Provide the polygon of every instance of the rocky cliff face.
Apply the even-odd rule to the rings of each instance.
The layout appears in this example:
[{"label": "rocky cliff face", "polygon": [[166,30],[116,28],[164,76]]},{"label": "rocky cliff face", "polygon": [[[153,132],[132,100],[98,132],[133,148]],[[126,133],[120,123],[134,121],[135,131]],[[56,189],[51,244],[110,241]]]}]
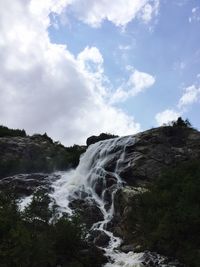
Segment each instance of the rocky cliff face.
[{"label": "rocky cliff face", "polygon": [[69,148],[63,146],[57,142],[53,142],[47,135],[41,135],[37,135],[21,137],[0,137],[0,178],[19,173],[47,172],[51,172],[57,170],[61,170],[66,169],[77,166],[79,161],[79,156],[85,149],[84,147],[76,146]]},{"label": "rocky cliff face", "polygon": [[167,126],[153,129],[143,132],[135,136],[135,142],[132,146],[127,146],[125,151],[125,155],[123,163],[124,167],[121,172],[120,175],[127,184],[132,186],[137,185],[144,185],[148,183],[153,181],[153,179],[159,175],[163,168],[172,167],[177,165],[177,163],[189,160],[194,159],[200,158],[200,132],[194,129],[185,127],[175,127]]}]

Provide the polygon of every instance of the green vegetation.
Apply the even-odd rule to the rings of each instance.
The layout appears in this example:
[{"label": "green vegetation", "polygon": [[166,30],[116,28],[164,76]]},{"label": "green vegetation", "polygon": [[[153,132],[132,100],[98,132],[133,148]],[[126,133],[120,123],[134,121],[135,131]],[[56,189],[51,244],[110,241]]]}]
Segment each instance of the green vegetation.
[{"label": "green vegetation", "polygon": [[[19,155],[16,153],[10,154],[2,158],[2,160],[0,156],[0,178],[20,173],[46,172],[50,172],[58,170],[66,170],[71,168],[75,168],[79,163],[80,155],[85,152],[85,148],[83,148],[76,146],[71,147],[60,150],[55,147],[50,147],[49,151],[47,152],[41,148],[34,146],[36,147],[31,147],[28,156],[24,155]],[[27,149],[28,151],[28,146]]]},{"label": "green vegetation", "polygon": [[[67,147],[63,146],[60,142],[56,141],[54,142],[46,133],[42,135],[38,134],[34,134],[31,138],[40,144],[40,142],[46,141],[46,144],[42,146],[44,146],[43,152],[47,150],[48,154],[42,153],[42,151],[39,152],[41,153],[37,153],[38,151],[37,152],[38,147],[35,147],[36,151],[32,151],[39,155],[37,155],[38,160],[37,165],[36,163],[37,167],[39,162],[43,163],[43,169],[47,171],[52,170],[65,170],[70,168],[74,168],[78,166],[81,154],[85,152],[86,148],[85,146],[74,145],[69,147]],[[42,167],[41,165],[40,170]]]},{"label": "green vegetation", "polygon": [[179,127],[188,127],[188,128],[192,127],[192,126],[189,120],[187,119],[183,120],[185,119],[182,119],[182,117],[177,117],[179,118],[175,121],[172,121],[167,124],[164,124],[164,126],[168,126]]},{"label": "green vegetation", "polygon": [[177,127],[191,127],[191,124],[188,119],[184,120],[180,117],[176,120],[178,121],[173,121],[172,124],[172,126]]},{"label": "green vegetation", "polygon": [[20,137],[18,136],[25,137],[26,135],[26,134],[25,130],[14,129],[10,129],[7,127],[0,125],[0,137]]},{"label": "green vegetation", "polygon": [[129,232],[134,233],[133,240],[137,240],[143,247],[143,249],[148,249],[156,251],[166,255],[177,258],[190,267],[198,267],[200,260],[200,161],[190,161],[192,162],[183,163],[175,168],[164,171],[157,181],[151,186],[149,191],[140,195],[137,203],[133,202],[134,210],[129,215],[128,221],[129,223]]},{"label": "green vegetation", "polygon": [[66,154],[66,162],[68,162],[70,167],[73,168],[77,167],[78,166],[81,154],[82,154],[86,151],[86,147],[83,147],[76,145],[69,147],[66,148],[67,153]]},{"label": "green vegetation", "polygon": [[[31,204],[22,212],[18,208],[16,199],[11,193],[0,193],[0,267],[36,267],[40,266],[47,267],[63,266],[61,267],[100,267],[103,261],[105,260],[101,252],[90,245],[89,246],[85,240],[86,233],[84,225],[80,222],[79,218],[75,216],[69,219],[66,214],[59,218],[54,204],[50,209],[49,206],[50,200],[47,194],[46,194],[41,191],[34,194]],[[85,251],[88,253],[83,253]]]}]

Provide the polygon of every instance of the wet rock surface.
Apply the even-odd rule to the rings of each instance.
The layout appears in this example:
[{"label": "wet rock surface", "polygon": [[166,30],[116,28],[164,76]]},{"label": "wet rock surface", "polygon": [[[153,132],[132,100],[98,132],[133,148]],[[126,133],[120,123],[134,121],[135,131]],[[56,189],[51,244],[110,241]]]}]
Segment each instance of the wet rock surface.
[{"label": "wet rock surface", "polygon": [[55,174],[31,173],[33,174],[21,174],[7,177],[0,180],[0,190],[6,190],[10,191],[15,192],[16,196],[19,197],[24,197],[28,196],[32,194],[38,189],[42,189],[47,192],[51,192],[51,185],[55,180],[59,179],[60,176]]},{"label": "wet rock surface", "polygon": [[145,251],[143,256],[142,263],[144,266],[151,267],[184,267],[184,265],[178,262],[178,260],[171,259],[153,252]]},{"label": "wet rock surface", "polygon": [[69,206],[79,214],[84,222],[88,228],[91,228],[93,224],[99,221],[102,221],[103,219],[103,215],[101,212],[101,211],[94,201],[90,199],[86,198],[84,199],[75,199],[70,202]]},{"label": "wet rock surface", "polygon": [[109,237],[105,232],[97,230],[93,230],[90,235],[89,240],[95,244],[96,246],[101,247],[103,248],[108,246],[110,239]]}]

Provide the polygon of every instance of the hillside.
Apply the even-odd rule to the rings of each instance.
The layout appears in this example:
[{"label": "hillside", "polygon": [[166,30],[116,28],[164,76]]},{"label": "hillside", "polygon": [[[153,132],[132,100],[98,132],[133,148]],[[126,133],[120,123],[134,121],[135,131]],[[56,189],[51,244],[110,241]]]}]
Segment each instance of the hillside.
[{"label": "hillside", "polygon": [[[172,126],[165,126],[148,130],[133,136],[117,137],[96,142],[88,147],[85,153],[81,158],[79,164],[76,169],[62,173],[42,174],[20,174],[2,178],[0,184],[0,191],[13,190],[17,198],[29,197],[35,192],[42,189],[44,194],[48,194],[58,213],[62,212],[70,214],[74,213],[79,217],[77,231],[83,231],[81,235],[87,236],[76,257],[81,261],[67,256],[61,266],[66,266],[66,260],[75,261],[73,267],[94,266],[116,267],[120,266],[133,267],[137,266],[168,267],[175,266],[198,267],[200,258],[199,252],[200,244],[199,231],[200,227],[200,201],[199,197],[200,185],[199,165],[200,161],[200,132],[192,128],[182,120],[183,124],[175,122]],[[69,150],[58,144],[39,136],[29,137],[1,137],[1,145],[6,144],[4,152],[0,156],[6,159],[17,155],[21,159],[31,160],[32,147],[38,146],[41,150],[33,156],[41,162],[41,154],[46,157],[50,155],[52,162],[56,162],[54,156],[66,151],[70,154]],[[101,250],[96,250],[98,261],[95,266],[94,259],[89,256],[87,264],[84,262],[85,248],[89,254],[98,246]],[[68,239],[65,253],[72,248],[75,244]],[[45,207],[44,214],[34,215],[31,207],[31,218],[43,216],[49,210]],[[48,241],[55,256],[57,255],[52,242]],[[83,242],[80,235],[77,241],[77,246]],[[52,259],[52,264],[46,262],[43,266],[55,266]],[[59,164],[48,170],[59,169]],[[107,263],[102,265],[106,260],[102,253],[107,257]],[[27,251],[27,261],[31,260]],[[34,171],[39,172],[37,164]],[[37,202],[38,207],[44,204]],[[22,215],[19,220],[24,220]]]},{"label": "hillside", "polygon": [[0,126],[0,178],[20,173],[47,172],[52,172],[58,170],[65,170],[70,168],[74,168],[78,165],[80,156],[85,150],[84,146],[75,145],[71,147],[65,147],[58,142],[54,142],[46,133],[42,135],[40,134],[35,134],[31,136],[26,135],[25,131],[9,129],[6,127]]}]

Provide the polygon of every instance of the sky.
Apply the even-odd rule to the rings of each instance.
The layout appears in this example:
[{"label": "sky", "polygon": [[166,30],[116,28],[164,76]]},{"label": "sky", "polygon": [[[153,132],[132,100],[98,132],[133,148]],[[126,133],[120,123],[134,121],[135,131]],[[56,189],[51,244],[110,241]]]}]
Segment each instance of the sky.
[{"label": "sky", "polygon": [[200,0],[55,0],[0,0],[0,124],[13,128],[25,129],[28,134],[45,133],[66,145],[84,144],[87,137],[104,132],[121,135],[128,135],[162,125],[176,119],[180,116],[187,118],[195,128],[200,129]]}]

